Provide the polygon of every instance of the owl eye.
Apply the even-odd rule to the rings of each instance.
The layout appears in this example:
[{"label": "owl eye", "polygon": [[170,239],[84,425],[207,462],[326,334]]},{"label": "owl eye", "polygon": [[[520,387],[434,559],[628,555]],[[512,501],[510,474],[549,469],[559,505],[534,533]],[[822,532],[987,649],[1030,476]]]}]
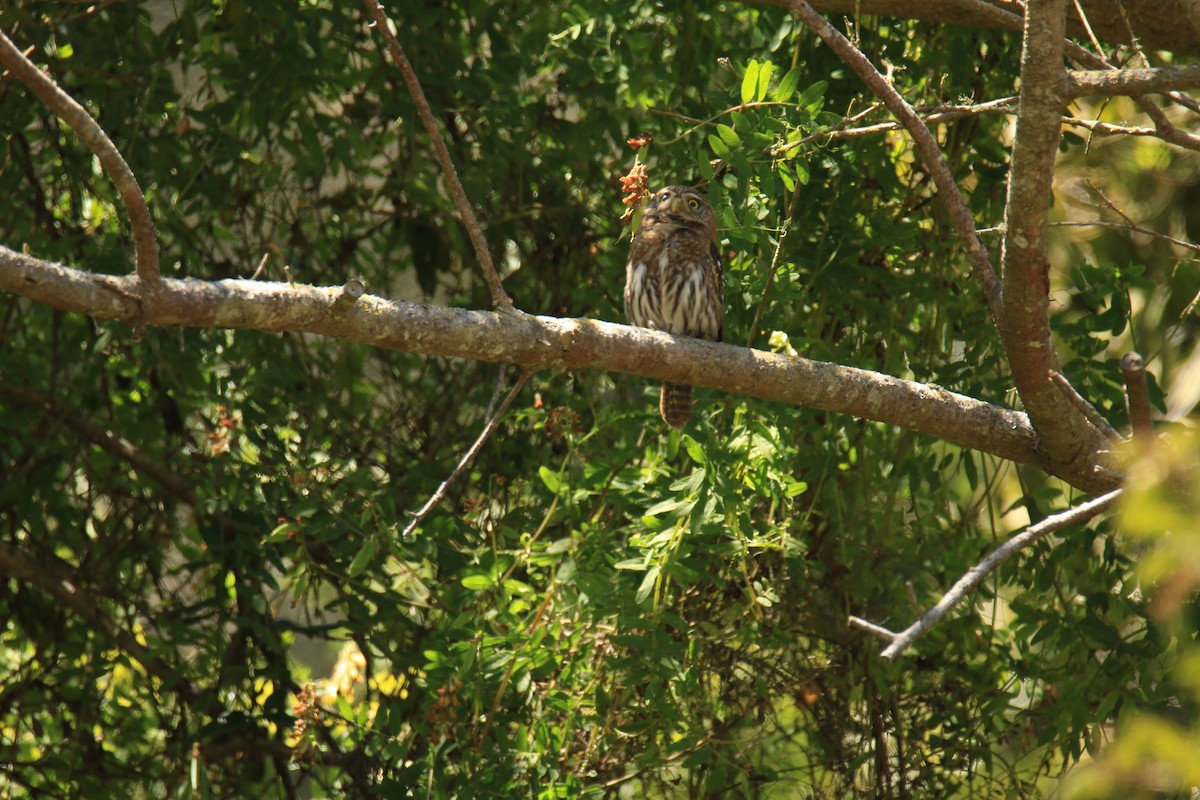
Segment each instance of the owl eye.
[{"label": "owl eye", "polygon": [[694,198],[689,198],[688,203],[689,207],[693,210],[697,210],[699,207],[699,202]]},{"label": "owl eye", "polygon": [[664,202],[669,199],[671,193],[664,191],[658,197],[659,202]]}]

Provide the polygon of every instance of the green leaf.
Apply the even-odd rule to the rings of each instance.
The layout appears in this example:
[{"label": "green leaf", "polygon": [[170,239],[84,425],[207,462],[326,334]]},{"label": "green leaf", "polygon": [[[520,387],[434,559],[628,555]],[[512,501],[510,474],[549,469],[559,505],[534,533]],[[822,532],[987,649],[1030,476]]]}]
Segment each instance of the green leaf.
[{"label": "green leaf", "polygon": [[635,598],[636,602],[641,603],[648,597],[655,587],[661,568],[656,565],[647,571],[636,593]]},{"label": "green leaf", "polygon": [[682,442],[688,454],[694,462],[702,466],[708,462],[703,449],[699,443],[689,434],[685,434],[682,438]]},{"label": "green leaf", "polygon": [[741,101],[744,105],[753,101],[757,90],[760,67],[757,61],[752,59],[747,66],[743,79],[740,93]]},{"label": "green leaf", "polygon": [[474,591],[482,591],[494,587],[496,582],[493,576],[485,573],[476,573],[462,577],[461,582],[464,588]]},{"label": "green leaf", "polygon": [[686,506],[690,507],[691,502],[677,499],[670,499],[659,502],[655,504],[644,513],[648,516],[657,516],[671,512]]},{"label": "green leaf", "polygon": [[808,186],[811,175],[806,162],[800,159],[794,159],[791,163],[796,175],[797,181],[803,186]]},{"label": "green leaf", "polygon": [[290,522],[286,522],[277,526],[262,540],[261,544],[273,544],[285,541],[291,537],[295,530],[295,525]]},{"label": "green leaf", "polygon": [[777,166],[777,172],[781,181],[788,192],[794,192],[796,184],[786,161],[780,161]]},{"label": "green leaf", "polygon": [[754,100],[762,102],[767,96],[771,76],[774,70],[774,64],[768,61],[761,64],[758,75],[757,87]]},{"label": "green leaf", "polygon": [[727,145],[716,135],[708,135],[708,142],[714,154],[721,158],[727,159],[730,155],[730,151]]},{"label": "green leaf", "polygon": [[734,129],[727,125],[723,124],[717,124],[717,131],[722,142],[730,148],[739,148],[742,143],[740,137]]},{"label": "green leaf", "polygon": [[823,104],[823,97],[829,83],[825,81],[819,81],[806,88],[797,101],[797,104],[813,113],[819,110]]},{"label": "green leaf", "polygon": [[785,496],[790,498],[798,496],[804,493],[808,490],[808,483],[803,481],[790,483],[785,490]]},{"label": "green leaf", "polygon": [[538,474],[548,490],[557,495],[562,487],[562,482],[559,474],[544,466],[538,467]]},{"label": "green leaf", "polygon": [[796,67],[787,72],[776,87],[772,94],[772,99],[778,102],[787,102],[794,96],[797,90],[800,76],[800,68]]},{"label": "green leaf", "polygon": [[378,540],[372,536],[363,544],[347,569],[347,574],[351,577],[356,577],[365,571],[367,567],[376,556],[378,552]]}]

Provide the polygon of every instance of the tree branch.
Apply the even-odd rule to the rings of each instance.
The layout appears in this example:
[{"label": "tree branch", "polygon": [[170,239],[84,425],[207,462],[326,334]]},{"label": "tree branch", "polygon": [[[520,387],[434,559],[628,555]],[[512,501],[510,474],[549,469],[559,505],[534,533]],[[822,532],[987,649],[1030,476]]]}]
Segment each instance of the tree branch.
[{"label": "tree branch", "polygon": [[487,422],[477,438],[464,454],[456,466],[428,500],[417,512],[401,534],[401,538],[407,538],[423,521],[430,512],[444,497],[449,487],[470,464],[496,428],[514,399],[529,379],[532,373],[524,372]]},{"label": "tree branch", "polygon": [[912,645],[914,641],[939,621],[952,607],[956,605],[990,573],[1013,554],[1031,545],[1046,534],[1086,521],[1108,509],[1120,496],[1123,490],[1117,489],[1062,513],[1051,516],[1011,537],[962,576],[937,604],[901,633],[893,633],[887,629],[858,617],[850,616],[849,623],[853,626],[870,632],[891,642],[880,654],[885,659],[891,660]]},{"label": "tree branch", "polygon": [[33,64],[4,33],[0,30],[0,61],[48,107],[67,123],[97,157],[104,171],[113,182],[126,209],[135,244],[136,270],[147,293],[153,294],[160,277],[159,254],[155,229],[144,195],[132,171],[114,144],[87,111]]},{"label": "tree branch", "polygon": [[497,273],[481,227],[457,173],[452,159],[417,76],[389,25],[388,17],[377,0],[364,0],[366,8],[375,20],[373,25],[380,33],[394,62],[400,70],[430,140],[436,158],[444,174],[451,197],[466,229],[496,309],[503,311],[514,311],[514,304],[504,289]]},{"label": "tree branch", "polygon": [[934,136],[916,112],[879,72],[864,54],[860,51],[804,0],[786,0],[785,4],[792,14],[819,36],[826,45],[847,64],[896,117],[912,137],[915,147],[929,170],[938,191],[938,195],[966,248],[973,270],[982,286],[985,298],[993,319],[998,323],[1002,312],[1001,286],[986,250],[976,231],[974,220]]},{"label": "tree branch", "polygon": [[[210,282],[164,279],[158,303],[144,313],[128,291],[135,279],[87,273],[37,259],[0,246],[0,288],[60,309],[108,319],[177,326],[314,333],[401,351],[517,365],[531,371],[556,368],[606,370],[669,382],[684,383],[884,422],[1022,463],[1041,464],[1036,437],[1024,414],[922,383],[911,382],[865,370],[597,321],[475,311],[396,302],[365,294],[353,306],[337,306],[341,288],[240,280]],[[1054,473],[1087,492],[1105,491],[1116,485],[1110,476],[1096,474],[1089,463],[1070,473]]]},{"label": "tree branch", "polygon": [[1101,430],[1093,426],[1048,376],[1062,372],[1052,338],[1049,316],[1049,264],[1047,258],[1048,215],[1052,197],[1056,159],[1061,132],[1065,7],[1064,0],[1033,0],[1028,4],[1021,65],[1020,103],[1009,176],[1004,235],[1001,260],[1004,279],[1004,311],[999,329],[1015,384],[1047,457],[1068,472],[1098,463],[1099,454],[1109,450],[1109,442]]},{"label": "tree branch", "polygon": [[1091,95],[1114,96],[1122,95],[1127,96],[1169,92],[1175,90],[1200,88],[1200,63],[1184,66],[1141,69],[1135,68],[1125,68],[1114,70],[1068,71],[1064,99]]},{"label": "tree branch", "polygon": [[[1086,37],[1091,29],[1099,40],[1118,45],[1129,45],[1132,31],[1127,13],[1138,10],[1136,34],[1149,49],[1164,50],[1183,55],[1200,55],[1200,44],[1195,27],[1189,23],[1188,14],[1196,14],[1190,0],[1082,0],[1080,14],[1086,13],[1087,25],[1083,16],[1072,15],[1069,21],[1072,36]],[[1021,0],[876,0],[812,0],[814,6],[824,13],[839,16],[877,15],[903,19],[916,19],[949,25],[1019,30],[1003,17],[989,12],[993,10],[1008,17],[1019,16],[1025,6]],[[786,0],[753,0],[755,5],[787,6]]]},{"label": "tree branch", "polygon": [[196,696],[196,691],[192,684],[180,676],[177,671],[155,656],[130,633],[104,612],[99,601],[78,587],[70,577],[70,565],[56,558],[36,557],[11,544],[0,542],[0,572],[14,579],[37,587],[53,597],[109,638],[125,653],[144,668],[146,672],[162,681],[168,689],[186,701]]},{"label": "tree branch", "polygon": [[40,409],[56,421],[60,421],[110,454],[128,463],[136,470],[152,479],[191,506],[195,506],[198,501],[193,487],[161,464],[149,457],[133,444],[124,438],[59,405],[56,401],[49,397],[19,386],[0,387],[0,395]]}]

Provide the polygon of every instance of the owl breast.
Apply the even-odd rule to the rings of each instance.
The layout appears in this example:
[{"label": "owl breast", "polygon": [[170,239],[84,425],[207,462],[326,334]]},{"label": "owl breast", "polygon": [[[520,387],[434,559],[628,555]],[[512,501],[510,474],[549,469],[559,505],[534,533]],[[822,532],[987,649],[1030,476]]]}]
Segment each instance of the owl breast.
[{"label": "owl breast", "polygon": [[711,246],[704,238],[689,231],[663,237],[658,231],[644,231],[635,243],[627,265],[626,300],[627,316],[633,324],[673,334],[718,340],[720,332],[720,315],[712,313],[714,296],[719,309],[720,288],[716,284]]}]

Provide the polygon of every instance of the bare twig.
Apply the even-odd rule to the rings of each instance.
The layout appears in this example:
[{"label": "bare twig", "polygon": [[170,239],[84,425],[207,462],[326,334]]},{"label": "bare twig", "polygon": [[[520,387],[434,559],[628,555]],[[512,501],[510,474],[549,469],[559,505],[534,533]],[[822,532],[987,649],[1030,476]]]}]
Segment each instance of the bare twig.
[{"label": "bare twig", "polygon": [[1065,376],[1057,371],[1051,370],[1048,376],[1077,410],[1086,417],[1091,424],[1101,431],[1111,440],[1115,442],[1119,441],[1123,438],[1094,407],[1078,393]]},{"label": "bare twig", "polygon": [[[774,146],[767,151],[770,156],[777,157],[793,149],[814,142],[859,138],[905,128],[901,123],[893,121],[860,127],[848,127],[853,123],[859,121],[866,113],[861,112],[837,125],[813,132],[796,141]],[[985,114],[999,114],[1012,113],[1017,101],[1017,97],[1005,97],[977,104],[957,105],[946,104],[913,107],[919,118],[926,124],[933,124],[952,121]],[[871,107],[868,113],[878,109]]]},{"label": "bare twig", "polygon": [[1095,220],[1091,221],[1063,221],[1050,223],[1051,227],[1097,227],[1126,230],[1159,239],[1189,250],[1200,252],[1200,246],[1145,227],[1134,223]]},{"label": "bare twig", "polygon": [[1189,96],[1178,92],[1166,92],[1166,96],[1178,105],[1200,115],[1200,103]]},{"label": "bare twig", "polygon": [[1200,150],[1200,137],[1180,130],[1171,123],[1165,112],[1150,100],[1135,96],[1134,99],[1139,101],[1139,104],[1154,124],[1159,137],[1165,141],[1187,149]]},{"label": "bare twig", "polygon": [[377,0],[364,0],[365,6],[375,21],[373,25],[380,33],[394,62],[400,70],[430,140],[436,158],[444,174],[453,202],[466,229],[496,309],[503,311],[515,311],[513,302],[504,289],[496,270],[481,227],[460,180],[449,151],[415,72],[389,25],[388,17]]},{"label": "bare twig", "polygon": [[267,264],[270,257],[270,253],[264,253],[264,254],[257,267],[254,273],[250,276],[249,280],[256,280],[261,275]]},{"label": "bare twig", "polygon": [[1082,23],[1088,38],[1097,53],[1103,55],[1104,51],[1092,28],[1089,20],[1080,0],[1074,0],[1074,5],[1079,19]]},{"label": "bare twig", "polygon": [[771,290],[782,255],[785,241],[791,229],[793,216],[800,193],[801,185],[797,182],[791,198],[784,213],[784,217],[768,271],[763,290],[753,318],[747,338],[746,347],[751,347],[757,335],[769,294]]},{"label": "bare twig", "polygon": [[416,513],[414,517],[402,532],[401,539],[410,536],[432,510],[445,496],[450,486],[470,464],[496,428],[512,402],[528,380],[532,373],[524,372],[488,421],[477,438],[464,454],[454,469],[428,500]]},{"label": "bare twig", "polygon": [[1144,360],[1139,353],[1131,351],[1122,358],[1120,363],[1125,384],[1128,416],[1134,441],[1145,446],[1154,443],[1153,421]]},{"label": "bare twig", "polygon": [[1119,497],[1123,490],[1118,489],[1061,513],[1051,516],[1011,537],[962,576],[937,604],[906,629],[897,633],[857,617],[849,617],[849,624],[868,631],[888,641],[888,645],[880,654],[885,659],[891,660],[912,645],[914,641],[937,623],[950,609],[956,605],[990,573],[1015,553],[1028,547],[1045,535],[1086,521],[1106,511]]},{"label": "bare twig", "polygon": [[1159,131],[1155,128],[1142,126],[1138,127],[1126,126],[1095,120],[1090,120],[1073,117],[1064,117],[1063,122],[1070,125],[1082,127],[1094,134],[1100,136],[1115,136],[1119,135],[1132,136],[1144,136],[1159,137]]},{"label": "bare twig", "polygon": [[914,146],[924,161],[938,189],[938,195],[965,246],[974,271],[981,284],[993,320],[999,323],[1002,318],[1002,289],[991,260],[976,231],[973,217],[934,136],[913,109],[866,57],[805,0],[786,0],[786,5],[793,15],[817,34],[828,47],[845,62],[897,118],[913,138]]},{"label": "bare twig", "polygon": [[155,229],[145,198],[132,171],[114,144],[87,111],[26,57],[1,30],[0,33],[0,60],[12,74],[34,92],[42,102],[67,123],[97,157],[104,171],[113,182],[126,209],[135,244],[137,274],[142,279],[144,292],[151,294],[157,289],[160,278],[159,255]]}]

